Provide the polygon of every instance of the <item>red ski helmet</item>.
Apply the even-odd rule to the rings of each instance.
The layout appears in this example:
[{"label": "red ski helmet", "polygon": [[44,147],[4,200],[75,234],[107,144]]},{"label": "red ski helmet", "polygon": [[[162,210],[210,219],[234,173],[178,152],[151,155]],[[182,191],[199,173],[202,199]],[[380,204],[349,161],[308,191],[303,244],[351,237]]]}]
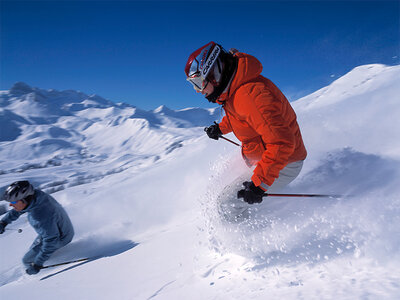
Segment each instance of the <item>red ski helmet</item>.
[{"label": "red ski helmet", "polygon": [[225,52],[222,47],[214,42],[209,42],[209,43],[200,48],[191,54],[186,64],[185,71],[188,80],[193,86],[196,90],[201,91],[206,87],[210,81],[214,86],[218,86],[221,81],[222,75],[224,68],[224,64],[221,53]]},{"label": "red ski helmet", "polygon": [[211,94],[206,96],[208,101],[215,103],[216,101],[228,85],[237,67],[237,58],[231,53],[226,52],[222,47],[222,46],[213,42],[209,42],[209,43],[198,49],[190,55],[185,67],[185,72],[187,79],[197,91],[203,91],[209,82],[214,86],[214,90]]}]

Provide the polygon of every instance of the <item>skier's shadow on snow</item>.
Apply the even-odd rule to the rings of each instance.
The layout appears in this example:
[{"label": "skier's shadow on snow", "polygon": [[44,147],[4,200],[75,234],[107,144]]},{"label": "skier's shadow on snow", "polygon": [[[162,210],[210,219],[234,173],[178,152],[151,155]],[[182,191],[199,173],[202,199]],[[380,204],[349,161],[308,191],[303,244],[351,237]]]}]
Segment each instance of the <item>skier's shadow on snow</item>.
[{"label": "skier's shadow on snow", "polygon": [[[69,266],[64,269],[48,275],[40,279],[41,280],[47,279],[64,272],[102,258],[115,256],[127,251],[135,247],[140,244],[130,240],[126,240],[110,242],[108,244],[98,245],[94,245],[92,241],[88,240],[84,241],[79,241],[66,246],[65,252],[67,251],[74,254],[74,258],[63,255],[58,255],[58,260],[60,257],[62,261],[75,260],[82,258],[89,258],[89,259],[79,263]],[[77,249],[88,249],[85,251],[74,251]],[[93,246],[97,246],[97,249],[93,249]]]}]

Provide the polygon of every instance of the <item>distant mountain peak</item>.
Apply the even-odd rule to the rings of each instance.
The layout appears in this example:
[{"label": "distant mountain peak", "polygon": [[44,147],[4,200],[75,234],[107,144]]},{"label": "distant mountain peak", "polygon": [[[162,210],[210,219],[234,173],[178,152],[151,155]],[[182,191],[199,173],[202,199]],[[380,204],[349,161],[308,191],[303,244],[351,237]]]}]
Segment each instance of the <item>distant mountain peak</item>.
[{"label": "distant mountain peak", "polygon": [[19,96],[33,92],[34,92],[34,88],[23,82],[16,82],[11,88],[9,92],[10,92],[10,94],[17,96]]},{"label": "distant mountain peak", "polygon": [[158,114],[166,113],[170,113],[173,111],[167,107],[168,106],[162,105],[152,111],[155,113],[160,113]]}]

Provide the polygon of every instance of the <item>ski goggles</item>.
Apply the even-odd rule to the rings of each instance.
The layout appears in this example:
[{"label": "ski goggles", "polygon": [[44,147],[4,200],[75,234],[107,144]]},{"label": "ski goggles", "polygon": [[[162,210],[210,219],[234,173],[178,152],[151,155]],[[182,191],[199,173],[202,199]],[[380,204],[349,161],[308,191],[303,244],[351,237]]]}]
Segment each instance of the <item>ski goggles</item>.
[{"label": "ski goggles", "polygon": [[22,201],[24,203],[28,203],[28,202],[27,198],[25,198],[18,200],[14,201],[10,201],[8,202],[14,205],[18,203],[20,201]]},{"label": "ski goggles", "polygon": [[206,87],[208,83],[208,80],[205,79],[200,76],[200,72],[197,73],[199,74],[193,74],[191,77],[187,78],[187,82],[188,80],[193,86],[196,91],[203,91]]}]

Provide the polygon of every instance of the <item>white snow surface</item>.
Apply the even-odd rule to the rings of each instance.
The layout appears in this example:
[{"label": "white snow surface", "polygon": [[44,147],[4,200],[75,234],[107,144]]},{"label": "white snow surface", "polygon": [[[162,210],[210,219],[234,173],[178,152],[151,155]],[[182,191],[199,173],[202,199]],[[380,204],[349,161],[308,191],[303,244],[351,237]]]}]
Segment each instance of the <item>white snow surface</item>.
[{"label": "white snow surface", "polygon": [[[95,260],[45,269],[35,276],[26,275],[20,261],[36,235],[24,216],[12,224],[0,238],[0,299],[307,299],[400,299],[400,66],[387,66],[374,64],[357,67],[328,86],[293,103],[308,152],[304,167],[299,177],[282,192],[295,193],[327,193],[347,195],[339,199],[321,198],[265,198],[262,204],[252,207],[253,216],[241,223],[226,223],[218,212],[217,198],[220,192],[236,178],[244,174],[252,175],[241,159],[240,148],[222,140],[216,141],[208,139],[202,128],[221,118],[220,108],[206,109],[193,108],[175,111],[164,106],[148,112],[126,104],[116,104],[95,95],[89,96],[77,91],[42,90],[18,82],[8,91],[0,91],[0,186],[5,186],[16,180],[27,179],[54,196],[66,209],[72,220],[76,233],[72,243],[54,253],[46,265],[90,256]],[[23,229],[21,233],[10,229]],[[227,138],[236,139],[231,133]]]}]

